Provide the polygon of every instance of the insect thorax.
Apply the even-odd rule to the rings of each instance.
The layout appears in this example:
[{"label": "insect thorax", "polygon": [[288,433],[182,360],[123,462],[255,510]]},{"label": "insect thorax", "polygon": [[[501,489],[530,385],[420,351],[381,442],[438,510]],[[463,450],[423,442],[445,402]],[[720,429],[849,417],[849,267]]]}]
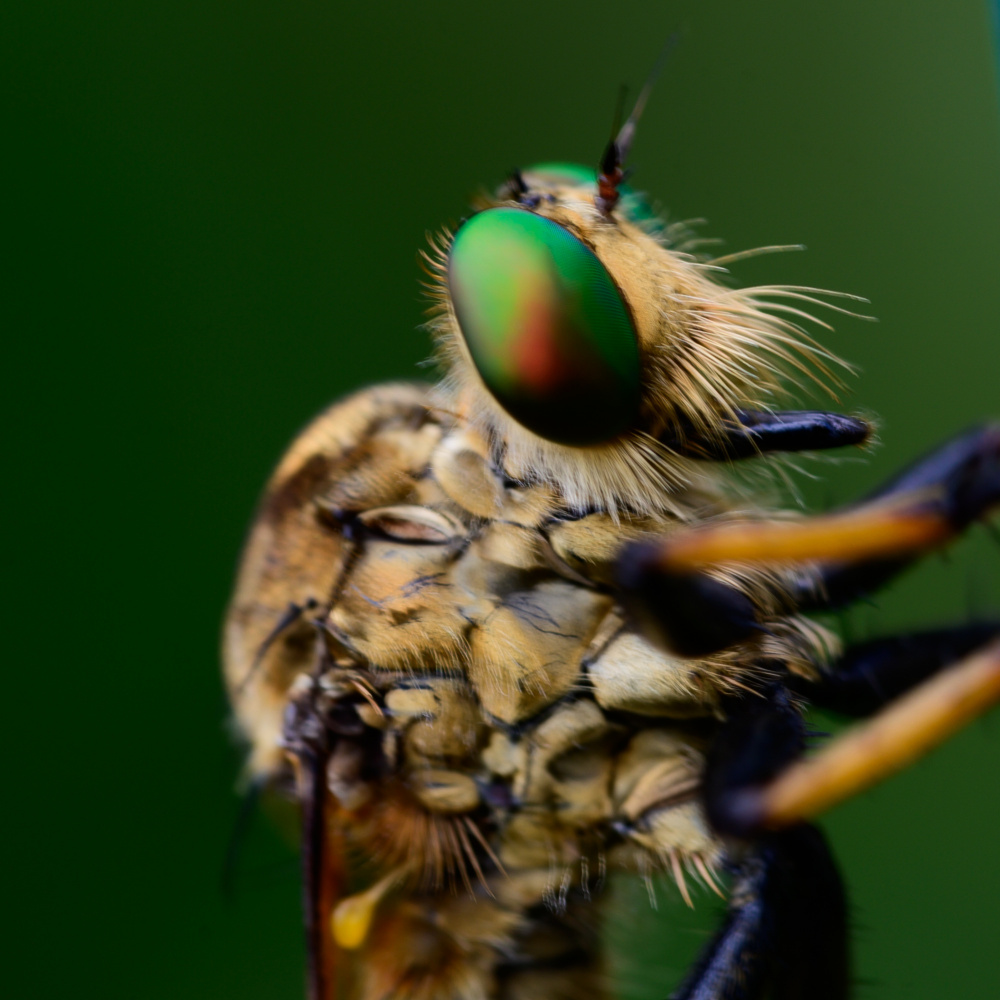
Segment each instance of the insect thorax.
[{"label": "insect thorax", "polygon": [[613,560],[624,540],[666,534],[684,520],[726,516],[726,495],[706,478],[665,495],[660,510],[580,509],[551,482],[519,480],[499,462],[494,442],[425,386],[400,384],[374,388],[347,399],[320,416],[293,445],[271,480],[248,544],[226,634],[227,676],[239,725],[251,744],[250,774],[272,778],[289,771],[286,749],[311,726],[322,733],[331,806],[329,834],[350,871],[350,891],[370,887],[368,917],[339,911],[338,942],[359,959],[349,965],[355,995],[425,997],[601,996],[593,904],[608,869],[672,872],[686,894],[685,875],[709,881],[722,855],[695,799],[705,749],[714,731],[719,699],[776,659],[806,671],[819,655],[817,633],[795,617],[772,580],[744,579],[770,632],[706,659],[683,659],[656,649],[626,621],[612,591]]}]

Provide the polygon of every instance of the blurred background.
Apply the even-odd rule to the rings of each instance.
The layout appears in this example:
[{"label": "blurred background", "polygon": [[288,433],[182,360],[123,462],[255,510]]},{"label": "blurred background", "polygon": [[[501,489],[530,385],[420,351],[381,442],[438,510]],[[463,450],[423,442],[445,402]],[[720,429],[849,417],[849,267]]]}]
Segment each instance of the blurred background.
[{"label": "blurred background", "polygon": [[[595,163],[608,136],[619,83],[638,89],[670,31],[684,35],[650,103],[634,148],[635,184],[658,198],[672,219],[707,218],[727,250],[802,242],[809,252],[750,260],[733,268],[737,281],[797,283],[866,295],[877,324],[841,318],[823,341],[860,368],[842,407],[879,415],[882,444],[870,457],[808,466],[821,480],[800,480],[806,501],[819,507],[855,496],[928,447],[1000,409],[1000,116],[986,0],[849,0],[819,5],[786,0],[505,5],[216,2],[60,4],[38,0],[3,12],[7,266],[6,377],[8,638],[5,698],[4,896],[14,933],[3,977],[9,997],[298,999],[303,994],[296,858],[264,820],[252,828],[231,900],[219,891],[240,759],[228,735],[217,658],[218,630],[243,534],[261,485],[292,433],[329,400],[367,382],[413,375],[428,351],[416,255],[428,231],[461,217],[469,195],[515,166],[553,158]],[[825,820],[851,888],[862,999],[1000,996],[999,712],[911,770]],[[843,624],[854,637],[1000,612],[1000,549],[978,528],[946,559],[933,559]],[[654,914],[642,892],[621,885],[613,924],[622,997],[664,998],[718,916],[704,896],[693,915],[664,887]]]}]

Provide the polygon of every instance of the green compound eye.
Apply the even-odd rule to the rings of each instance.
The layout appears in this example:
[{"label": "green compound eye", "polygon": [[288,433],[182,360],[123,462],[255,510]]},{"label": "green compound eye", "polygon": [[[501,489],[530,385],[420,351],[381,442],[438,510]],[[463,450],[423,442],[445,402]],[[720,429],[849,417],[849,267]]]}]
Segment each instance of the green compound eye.
[{"label": "green compound eye", "polygon": [[640,364],[635,329],[618,289],[595,254],[562,226],[538,215],[512,208],[495,208],[474,216],[459,229],[449,252],[448,285],[460,329],[473,360],[487,388],[512,417],[539,436],[558,443],[580,446],[606,442],[635,425],[640,399]]}]

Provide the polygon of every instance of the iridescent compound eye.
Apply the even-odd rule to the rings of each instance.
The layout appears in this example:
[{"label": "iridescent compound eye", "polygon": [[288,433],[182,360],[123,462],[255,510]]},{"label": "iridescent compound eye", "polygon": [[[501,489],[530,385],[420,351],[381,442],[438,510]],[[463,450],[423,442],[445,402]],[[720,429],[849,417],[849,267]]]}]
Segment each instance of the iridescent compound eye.
[{"label": "iridescent compound eye", "polygon": [[546,218],[514,208],[495,208],[474,216],[460,228],[449,251],[448,286],[459,326],[475,366],[490,393],[514,419],[541,437],[563,444],[581,446],[607,442],[635,425],[640,401],[640,363],[635,330],[620,292],[595,254],[566,229]]}]

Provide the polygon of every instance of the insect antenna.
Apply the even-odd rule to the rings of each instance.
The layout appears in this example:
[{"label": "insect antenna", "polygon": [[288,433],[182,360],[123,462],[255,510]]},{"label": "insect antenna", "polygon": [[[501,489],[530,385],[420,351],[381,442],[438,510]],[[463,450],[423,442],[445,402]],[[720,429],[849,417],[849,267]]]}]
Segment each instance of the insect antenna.
[{"label": "insect antenna", "polygon": [[239,865],[241,854],[259,807],[263,789],[267,781],[266,777],[257,776],[248,783],[242,795],[238,810],[226,846],[220,879],[220,890],[224,898],[228,901],[234,900]]},{"label": "insect antenna", "polygon": [[265,657],[273,645],[282,634],[299,620],[306,612],[318,607],[318,602],[313,598],[309,598],[301,605],[291,601],[272,629],[265,637],[257,651],[251,664],[242,680],[238,683],[233,696],[235,700],[239,700],[249,684],[254,678],[263,663]]},{"label": "insect antenna", "polygon": [[598,171],[598,192],[595,198],[595,204],[604,215],[610,216],[620,198],[619,186],[625,181],[628,172],[624,168],[624,162],[630,150],[636,128],[655,83],[678,39],[678,33],[674,33],[666,41],[629,117],[619,131],[618,124],[626,91],[624,85],[620,91],[613,129],[613,135],[602,156]]}]

